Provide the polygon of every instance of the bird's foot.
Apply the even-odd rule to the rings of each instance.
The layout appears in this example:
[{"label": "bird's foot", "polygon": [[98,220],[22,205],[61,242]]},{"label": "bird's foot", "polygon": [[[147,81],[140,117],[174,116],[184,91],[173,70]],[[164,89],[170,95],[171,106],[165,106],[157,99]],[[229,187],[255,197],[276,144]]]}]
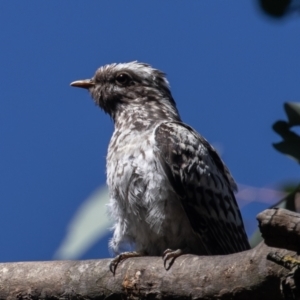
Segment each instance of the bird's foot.
[{"label": "bird's foot", "polygon": [[180,249],[174,250],[170,249],[166,249],[164,252],[162,257],[164,262],[164,266],[166,270],[169,270],[173,264],[176,258],[188,252],[184,251],[186,250]]},{"label": "bird's foot", "polygon": [[144,255],[142,252],[124,252],[114,258],[111,262],[109,266],[110,271],[115,275],[115,272],[117,267],[120,262],[128,258],[135,257],[145,256]]}]

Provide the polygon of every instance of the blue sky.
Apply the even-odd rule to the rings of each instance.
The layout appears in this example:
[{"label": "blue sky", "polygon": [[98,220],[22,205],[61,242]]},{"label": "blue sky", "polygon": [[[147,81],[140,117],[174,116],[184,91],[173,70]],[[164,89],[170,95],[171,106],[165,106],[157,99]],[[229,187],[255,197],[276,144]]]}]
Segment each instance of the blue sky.
[{"label": "blue sky", "polygon": [[[276,188],[285,181],[299,179],[299,165],[274,150],[271,144],[281,139],[270,128],[277,119],[285,119],[283,108],[284,101],[299,101],[300,53],[299,31],[300,19],[294,17],[281,21],[271,19],[262,15],[254,1],[135,1],[68,2],[50,1],[13,1],[0,3],[1,78],[0,83],[1,96],[0,123],[0,235],[2,240],[0,254],[0,261],[41,260],[50,260],[65,236],[67,226],[80,205],[92,192],[105,183],[105,158],[107,146],[113,129],[113,123],[93,102],[86,91],[72,88],[68,85],[72,81],[91,77],[99,66],[109,63],[136,60],[149,63],[167,73],[173,93],[183,120],[194,128],[220,149],[222,156],[238,183],[259,188]],[[106,237],[85,254],[84,258],[108,256]],[[249,221],[255,219],[255,209],[243,207],[243,215]]]}]

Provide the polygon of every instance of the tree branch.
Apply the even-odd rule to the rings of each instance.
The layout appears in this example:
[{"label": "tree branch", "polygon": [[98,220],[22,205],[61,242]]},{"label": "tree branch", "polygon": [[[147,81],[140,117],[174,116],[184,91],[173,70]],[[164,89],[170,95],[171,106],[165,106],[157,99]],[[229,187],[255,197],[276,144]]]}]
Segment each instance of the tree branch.
[{"label": "tree branch", "polygon": [[[0,299],[106,299],[122,299],[126,298],[139,299],[151,299],[158,298],[163,299],[176,297],[176,299],[261,299],[282,299],[280,290],[281,282],[285,282],[286,277],[291,275],[290,271],[275,262],[265,259],[271,253],[277,252],[280,257],[295,257],[295,252],[270,248],[263,243],[255,248],[244,252],[223,256],[204,256],[184,255],[176,259],[169,272],[164,269],[162,259],[158,257],[150,257],[130,258],[120,263],[114,277],[109,270],[110,259],[99,260],[6,263],[0,264]],[[261,222],[265,222],[264,216],[260,216]]]},{"label": "tree branch", "polygon": [[285,209],[275,208],[273,209],[268,209],[258,214],[257,218],[259,222],[259,227],[266,244],[271,247],[274,247],[286,249],[294,251],[300,251],[300,214],[298,213],[287,210]]}]

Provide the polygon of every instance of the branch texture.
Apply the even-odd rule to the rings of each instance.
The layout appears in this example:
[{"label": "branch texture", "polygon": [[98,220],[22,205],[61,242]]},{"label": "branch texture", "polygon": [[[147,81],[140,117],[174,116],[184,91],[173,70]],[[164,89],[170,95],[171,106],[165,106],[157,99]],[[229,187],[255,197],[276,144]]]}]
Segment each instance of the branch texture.
[{"label": "branch texture", "polygon": [[[291,294],[298,295],[299,287],[299,262],[295,252],[271,248],[262,243],[253,249],[231,255],[217,256],[206,256],[184,255],[176,259],[170,270],[166,271],[163,266],[163,260],[159,257],[143,257],[127,259],[118,265],[115,276],[109,271],[110,259],[100,260],[36,262],[4,263],[0,264],[0,299],[128,299],[240,299],[244,300],[251,299],[282,299],[282,295],[288,295],[288,299],[298,299],[298,296],[290,298]],[[284,240],[288,249],[296,249],[299,242],[299,215],[282,209],[272,209],[264,212],[258,216],[261,228],[268,241],[270,235],[273,245],[284,247]],[[271,257],[272,261],[266,258]]]},{"label": "branch texture", "polygon": [[268,209],[258,214],[257,218],[259,222],[259,227],[266,244],[271,247],[274,247],[286,249],[294,251],[300,251],[300,214],[295,212],[290,211],[285,209],[277,208],[272,209]]},{"label": "branch texture", "polygon": [[[101,260],[73,261],[35,262],[7,263],[0,264],[0,299],[105,299],[109,297],[116,299],[123,299],[129,297],[133,299],[164,299],[172,297],[179,299],[268,299],[281,299],[280,292],[280,278],[286,275],[287,271],[273,262],[266,260],[267,254],[272,250],[263,244],[253,249],[248,251],[226,256],[201,256],[185,255],[176,259],[175,263],[169,271],[164,270],[162,258],[152,257],[133,258],[122,262],[118,267],[114,277],[109,270],[109,259]],[[283,250],[283,254],[288,253]]]}]

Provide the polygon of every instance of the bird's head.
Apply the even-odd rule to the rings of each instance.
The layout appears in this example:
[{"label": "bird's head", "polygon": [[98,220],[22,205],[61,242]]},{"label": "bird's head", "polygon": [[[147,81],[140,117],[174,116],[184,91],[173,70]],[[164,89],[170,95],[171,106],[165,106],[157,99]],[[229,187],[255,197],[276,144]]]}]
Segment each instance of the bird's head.
[{"label": "bird's head", "polygon": [[144,111],[153,112],[149,117],[153,116],[154,110],[157,117],[163,117],[165,111],[170,111],[170,113],[178,116],[179,118],[175,103],[170,92],[169,84],[164,73],[151,67],[150,65],[135,61],[127,63],[111,64],[99,68],[91,79],[74,81],[70,84],[73,86],[88,89],[95,102],[99,106],[115,120],[123,111]]}]

